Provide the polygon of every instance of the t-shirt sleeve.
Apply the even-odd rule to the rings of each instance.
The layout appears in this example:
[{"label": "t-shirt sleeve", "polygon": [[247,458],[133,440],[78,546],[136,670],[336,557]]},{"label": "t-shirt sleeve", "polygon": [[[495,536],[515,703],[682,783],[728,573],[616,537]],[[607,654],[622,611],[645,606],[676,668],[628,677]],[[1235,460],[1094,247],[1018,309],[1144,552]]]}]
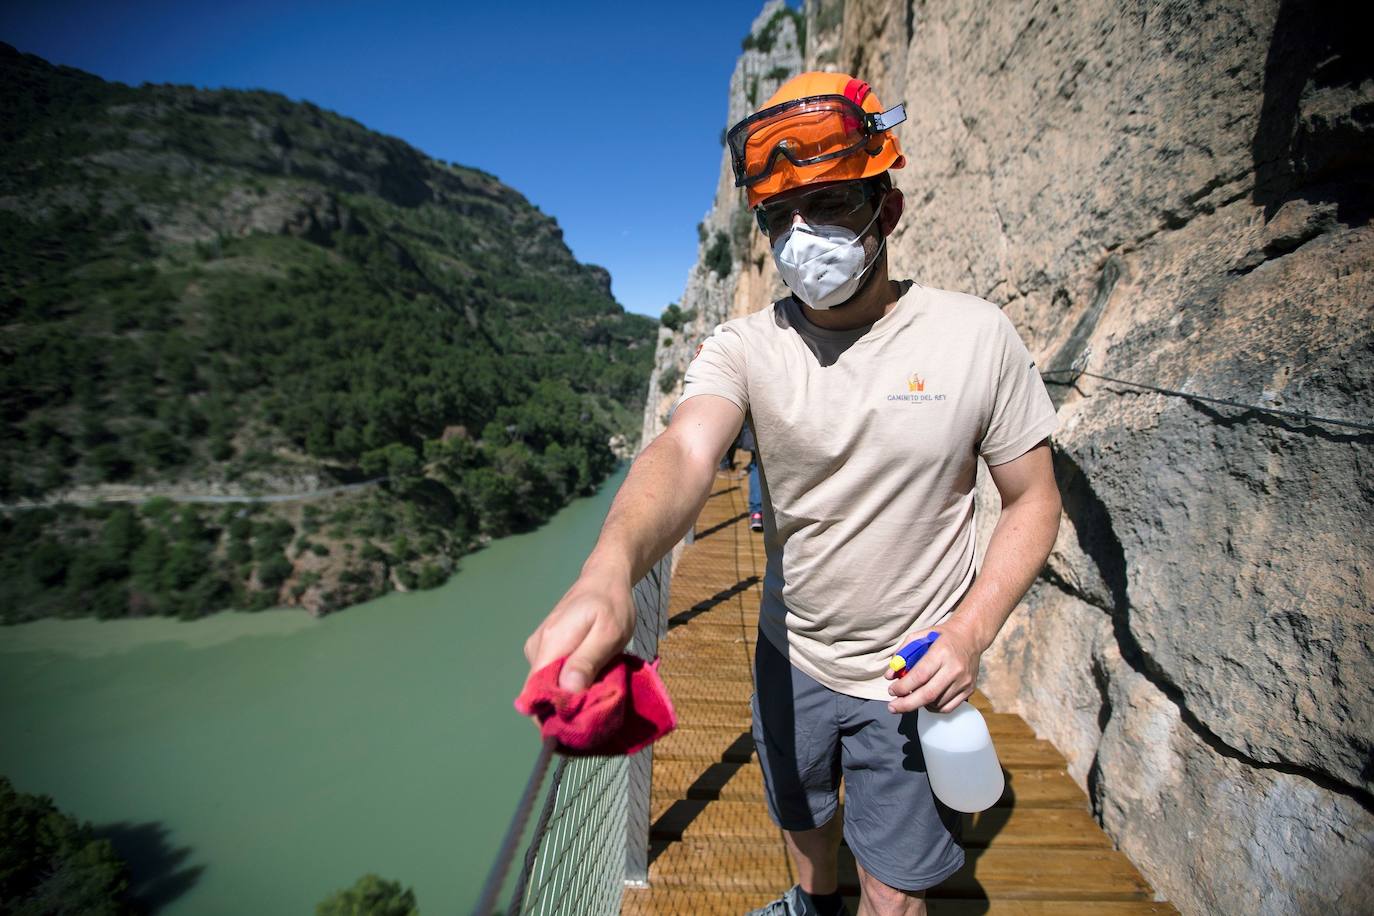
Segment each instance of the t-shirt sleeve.
[{"label": "t-shirt sleeve", "polygon": [[998,310],[998,331],[993,344],[994,351],[1000,351],[993,401],[989,423],[978,451],[990,466],[1006,463],[1021,456],[1044,438],[1054,432],[1058,425],[1056,410],[1049,396],[1038,369],[1009,319]]},{"label": "t-shirt sleeve", "polygon": [[747,360],[743,340],[734,329],[726,327],[705,340],[687,367],[682,394],[674,406],[674,410],[689,398],[705,394],[717,395],[731,401],[743,412],[748,412]]}]

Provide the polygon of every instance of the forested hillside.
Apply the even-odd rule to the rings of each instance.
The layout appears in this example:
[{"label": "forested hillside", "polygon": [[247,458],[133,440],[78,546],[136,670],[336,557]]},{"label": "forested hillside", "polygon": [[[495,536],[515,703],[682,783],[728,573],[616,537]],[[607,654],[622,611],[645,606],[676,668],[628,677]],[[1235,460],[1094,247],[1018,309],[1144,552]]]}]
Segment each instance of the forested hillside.
[{"label": "forested hillside", "polygon": [[437,161],[341,116],[270,93],[110,83],[0,45],[0,496],[4,503],[104,498],[114,494],[290,492],[385,476],[384,486],[305,504],[206,508],[155,501],[138,508],[49,508],[6,513],[0,527],[0,604],[9,620],[54,614],[202,613],[219,607],[300,603],[323,611],[399,587],[437,585],[461,555],[486,538],[532,526],[603,479],[616,462],[607,441],[635,429],[652,358],[654,321],[625,313],[612,299],[606,271],[574,261],[554,220],[487,173]]}]

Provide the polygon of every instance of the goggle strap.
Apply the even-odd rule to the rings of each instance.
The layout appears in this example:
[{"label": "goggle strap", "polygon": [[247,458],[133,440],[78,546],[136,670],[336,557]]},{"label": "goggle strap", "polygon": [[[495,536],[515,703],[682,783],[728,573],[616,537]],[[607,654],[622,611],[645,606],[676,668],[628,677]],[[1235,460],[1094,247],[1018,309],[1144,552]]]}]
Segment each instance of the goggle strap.
[{"label": "goggle strap", "polygon": [[870,115],[870,122],[874,132],[887,131],[904,122],[906,118],[905,105],[902,103],[880,114]]}]

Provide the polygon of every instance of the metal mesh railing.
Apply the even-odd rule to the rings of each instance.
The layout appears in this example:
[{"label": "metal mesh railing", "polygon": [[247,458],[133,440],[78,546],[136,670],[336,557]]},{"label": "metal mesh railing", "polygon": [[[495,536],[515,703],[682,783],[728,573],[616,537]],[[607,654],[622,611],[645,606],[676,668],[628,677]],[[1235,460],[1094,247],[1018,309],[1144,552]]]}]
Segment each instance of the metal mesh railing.
[{"label": "metal mesh railing", "polygon": [[624,877],[628,816],[628,758],[559,758],[527,855],[526,862],[507,912],[514,914],[613,914],[619,912]]},{"label": "metal mesh railing", "polygon": [[[632,756],[569,758],[554,754],[552,743],[545,743],[477,909],[477,916],[499,913],[505,916],[554,916],[558,914],[618,914],[624,884],[647,884],[652,746]],[[671,555],[665,556],[635,588],[636,628],[627,651],[641,658],[653,659],[666,628]],[[493,905],[552,758],[553,766],[508,906],[501,910]]]}]

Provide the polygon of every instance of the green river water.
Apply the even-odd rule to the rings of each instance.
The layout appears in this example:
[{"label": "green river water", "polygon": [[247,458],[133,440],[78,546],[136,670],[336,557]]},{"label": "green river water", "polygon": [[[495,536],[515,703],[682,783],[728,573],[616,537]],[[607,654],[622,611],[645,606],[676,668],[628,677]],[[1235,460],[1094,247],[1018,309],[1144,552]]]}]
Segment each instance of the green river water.
[{"label": "green river water", "polygon": [[436,591],[390,595],[318,621],[299,611],[221,614],[201,621],[48,621],[0,629],[0,770],[22,791],[50,794],[66,812],[94,823],[134,865],[134,890],[162,914],[309,914],[320,899],[369,871],[409,885],[425,914],[461,913],[471,908],[539,748],[537,730],[510,705],[526,674],[522,643],[575,577],[623,477],[622,469],[593,497],[577,501],[534,533],[505,538],[464,560],[461,572]]}]

